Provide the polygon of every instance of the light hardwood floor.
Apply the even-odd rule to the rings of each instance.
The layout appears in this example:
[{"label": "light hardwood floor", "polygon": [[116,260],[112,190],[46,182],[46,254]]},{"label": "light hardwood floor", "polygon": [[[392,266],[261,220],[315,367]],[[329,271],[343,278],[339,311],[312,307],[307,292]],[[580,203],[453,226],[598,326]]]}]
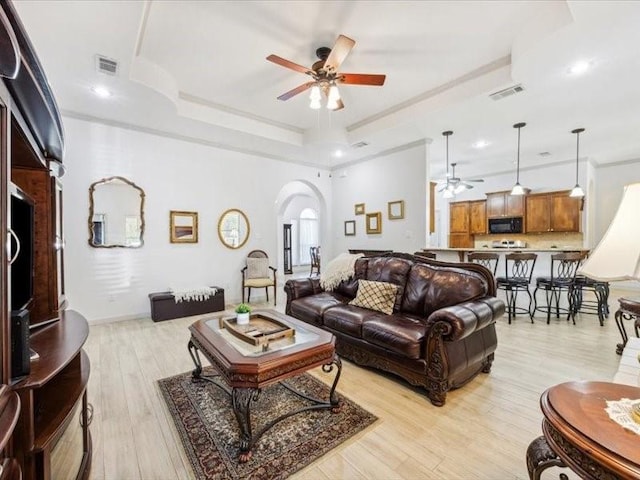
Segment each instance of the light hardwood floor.
[{"label": "light hardwood floor", "polygon": [[[612,314],[602,328],[594,315],[580,315],[575,326],[562,319],[547,325],[541,316],[532,325],[526,317],[519,317],[509,326],[506,317],[499,320],[497,326],[499,344],[492,372],[488,375],[481,374],[463,388],[449,393],[443,408],[433,407],[421,390],[412,388],[402,380],[345,362],[339,391],[379,417],[376,423],[295,475],[296,479],[488,479],[526,479],[525,452],[530,441],[540,435],[541,414],[538,404],[541,393],[553,384],[575,380],[612,380],[620,358],[614,351],[619,338]],[[127,480],[184,479],[194,478],[157,386],[158,379],[191,370],[193,366],[187,351],[188,327],[198,316],[155,323],[148,318],[92,326],[85,348],[91,360],[89,398],[94,407],[94,418],[91,427],[94,449],[91,479]],[[610,303],[613,313],[616,309],[618,294],[613,290]],[[279,311],[284,307],[284,292],[279,292]],[[542,478],[558,478],[551,468]],[[314,374],[323,379],[323,373],[316,369]]]}]

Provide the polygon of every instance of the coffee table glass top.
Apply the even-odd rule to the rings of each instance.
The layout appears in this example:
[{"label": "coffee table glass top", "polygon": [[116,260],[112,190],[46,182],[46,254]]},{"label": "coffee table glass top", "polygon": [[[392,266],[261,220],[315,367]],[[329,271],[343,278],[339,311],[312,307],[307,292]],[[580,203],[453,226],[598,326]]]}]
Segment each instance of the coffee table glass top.
[{"label": "coffee table glass top", "polygon": [[282,338],[272,341],[265,345],[253,345],[244,341],[228,332],[227,329],[223,328],[221,318],[214,318],[205,321],[205,325],[213,332],[221,337],[241,354],[250,357],[255,357],[274,352],[280,351],[314,341],[318,339],[318,335],[299,325],[291,325],[295,330],[295,335],[288,337]]}]

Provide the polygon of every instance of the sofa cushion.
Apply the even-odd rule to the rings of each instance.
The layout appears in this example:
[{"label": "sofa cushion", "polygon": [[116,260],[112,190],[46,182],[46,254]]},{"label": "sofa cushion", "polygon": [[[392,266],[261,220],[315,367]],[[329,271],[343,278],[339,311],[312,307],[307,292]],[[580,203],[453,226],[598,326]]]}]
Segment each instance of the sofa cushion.
[{"label": "sofa cushion", "polygon": [[359,307],[352,305],[346,304],[332,307],[325,311],[323,319],[324,326],[330,329],[356,337],[361,339],[362,333],[362,326],[366,319],[373,318],[377,316],[387,316],[381,313]]},{"label": "sofa cushion", "polygon": [[334,292],[323,292],[316,294],[300,298],[292,301],[290,306],[291,310],[290,315],[311,324],[318,326],[323,325],[323,316],[326,310],[337,305],[341,305],[350,300]]},{"label": "sofa cushion", "polygon": [[404,294],[405,285],[407,280],[407,275],[413,264],[410,260],[394,257],[374,257],[367,259],[368,263],[365,280],[391,283],[398,286],[394,308],[394,312],[401,310],[402,299]]},{"label": "sofa cushion", "polygon": [[390,283],[363,280],[359,280],[357,295],[349,304],[392,315],[398,286]]},{"label": "sofa cushion", "polygon": [[363,339],[371,343],[391,351],[410,358],[415,359],[421,358],[423,354],[422,347],[427,330],[427,326],[420,320],[401,314],[392,314],[394,315],[379,316],[368,318],[364,323],[362,327],[362,335]]},{"label": "sofa cushion", "polygon": [[407,281],[401,308],[401,312],[427,317],[435,311],[441,308],[473,300],[487,295],[489,287],[485,279],[480,274],[459,268],[422,264],[416,263],[407,276]]}]

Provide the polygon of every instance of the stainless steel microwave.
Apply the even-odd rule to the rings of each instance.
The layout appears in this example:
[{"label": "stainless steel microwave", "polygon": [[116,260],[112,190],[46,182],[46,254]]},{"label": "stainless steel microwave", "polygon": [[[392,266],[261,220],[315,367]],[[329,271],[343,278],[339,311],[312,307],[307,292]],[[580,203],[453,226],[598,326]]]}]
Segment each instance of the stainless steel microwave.
[{"label": "stainless steel microwave", "polygon": [[493,234],[519,233],[523,233],[523,217],[503,217],[501,218],[488,219],[489,234]]}]

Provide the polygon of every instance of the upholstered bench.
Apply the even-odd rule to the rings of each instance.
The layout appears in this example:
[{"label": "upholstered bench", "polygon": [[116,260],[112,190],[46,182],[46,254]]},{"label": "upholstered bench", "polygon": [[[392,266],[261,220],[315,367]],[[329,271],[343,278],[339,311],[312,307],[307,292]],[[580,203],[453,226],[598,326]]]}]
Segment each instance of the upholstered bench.
[{"label": "upholstered bench", "polygon": [[217,287],[211,287],[216,289],[216,293],[205,300],[184,300],[180,302],[176,302],[174,295],[169,291],[165,292],[150,293],[149,295],[151,310],[151,317],[153,321],[157,322],[171,319],[225,310],[224,289]]}]

